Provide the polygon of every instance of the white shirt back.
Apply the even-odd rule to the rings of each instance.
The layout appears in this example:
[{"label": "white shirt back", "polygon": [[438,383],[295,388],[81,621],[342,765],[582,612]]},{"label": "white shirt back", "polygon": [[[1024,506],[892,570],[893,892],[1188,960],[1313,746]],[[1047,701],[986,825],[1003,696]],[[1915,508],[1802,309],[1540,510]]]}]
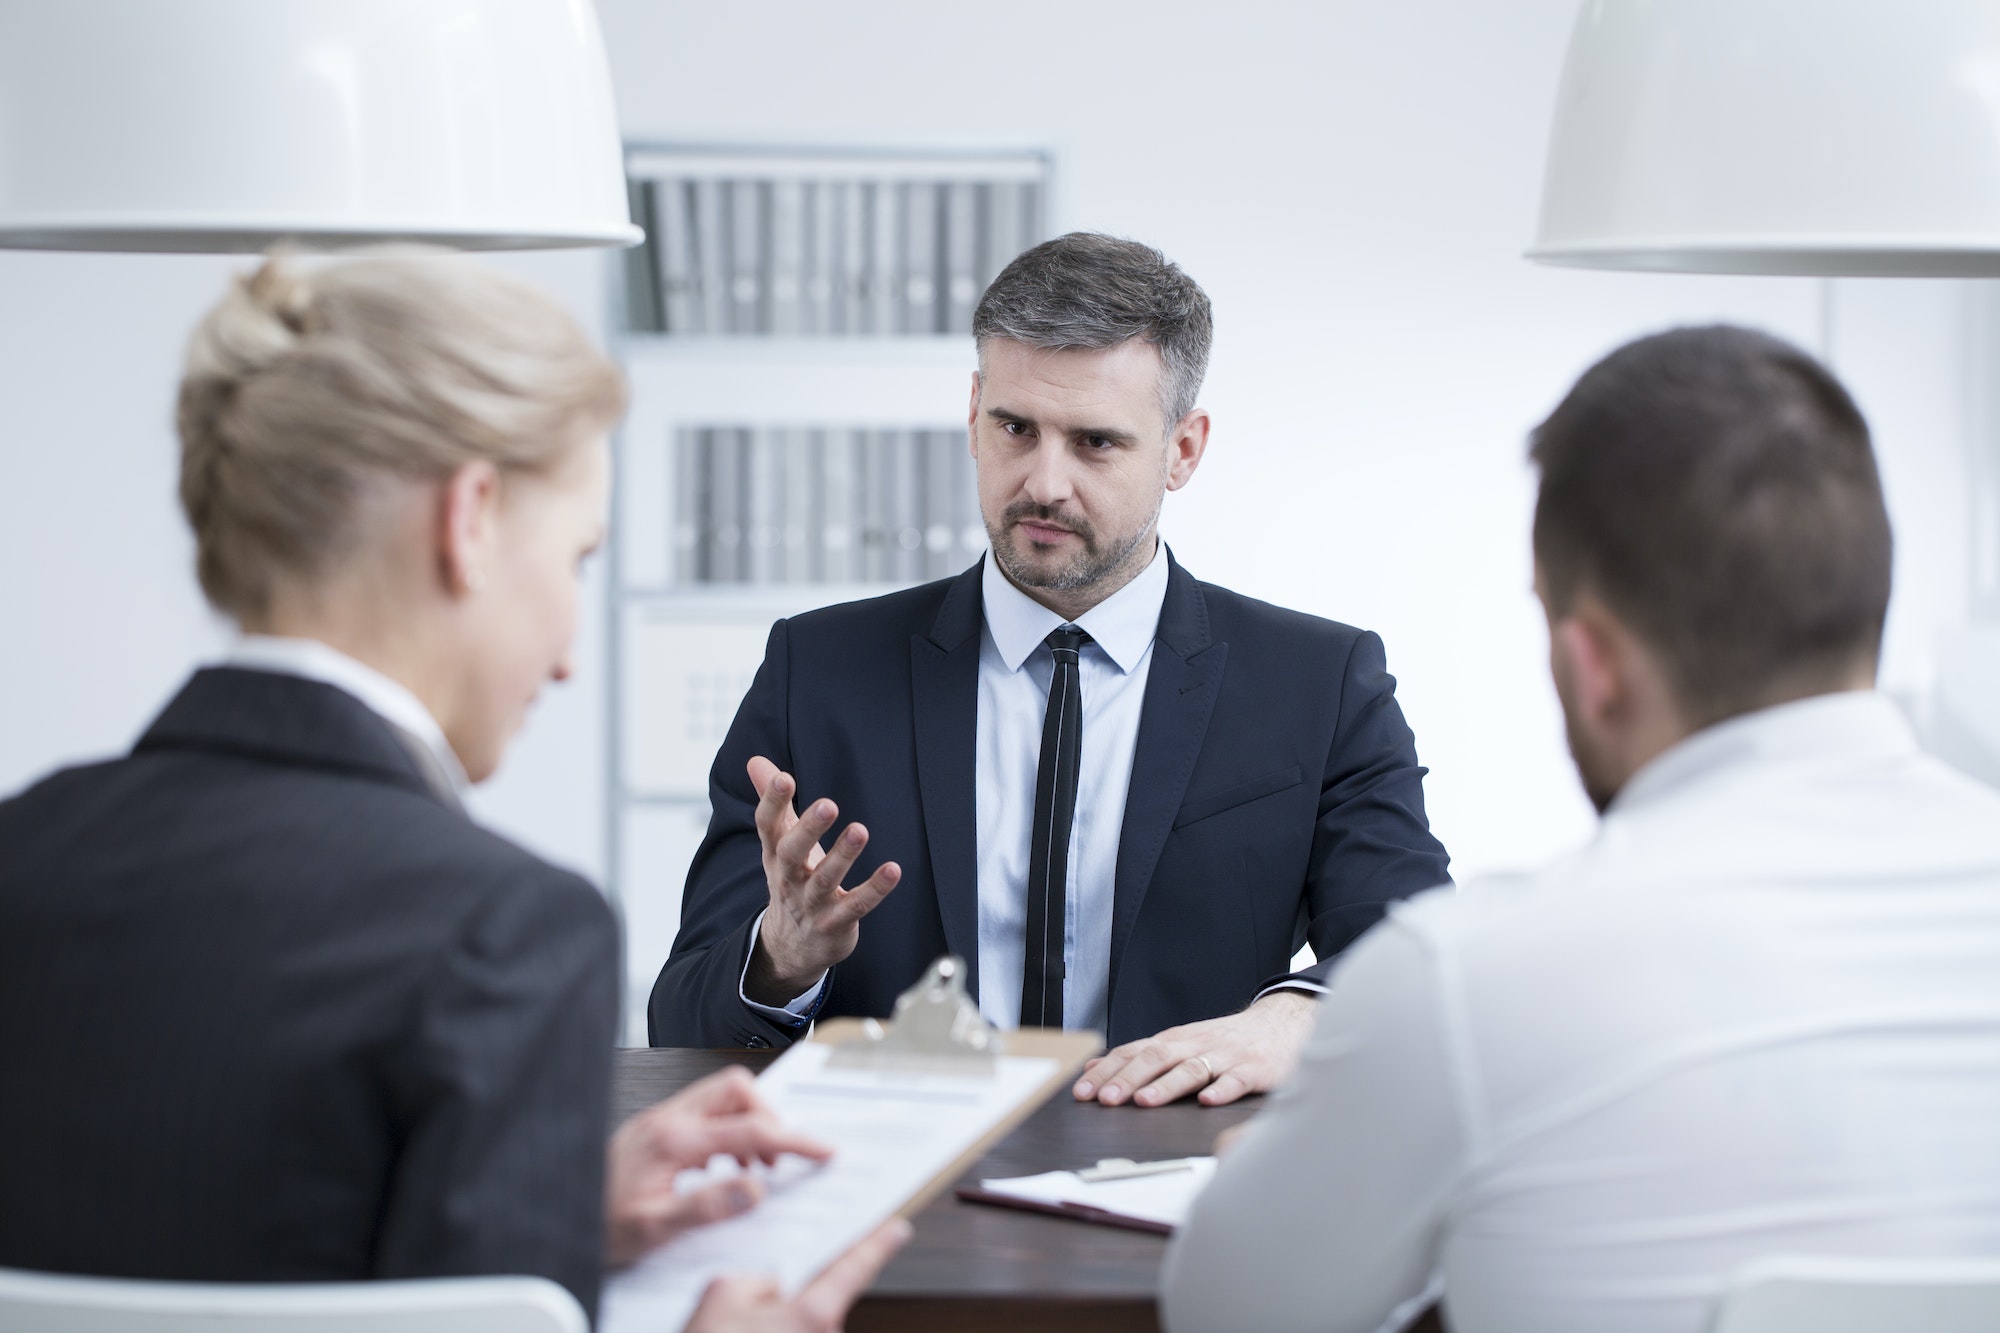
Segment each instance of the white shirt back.
[{"label": "white shirt back", "polygon": [[1441,1274],[1455,1333],[1700,1333],[1731,1271],[1768,1254],[1960,1256],[2000,1254],[2000,797],[1921,755],[1895,706],[1873,694],[1844,694],[1788,704],[1711,727],[1660,757],[1626,786],[1589,847],[1540,875],[1427,895],[1398,909],[1343,962],[1301,1072],[1229,1162],[1170,1255],[1166,1307],[1172,1329],[1228,1326],[1214,1293],[1230,1286],[1258,1309],[1257,1328],[1371,1329]]}]

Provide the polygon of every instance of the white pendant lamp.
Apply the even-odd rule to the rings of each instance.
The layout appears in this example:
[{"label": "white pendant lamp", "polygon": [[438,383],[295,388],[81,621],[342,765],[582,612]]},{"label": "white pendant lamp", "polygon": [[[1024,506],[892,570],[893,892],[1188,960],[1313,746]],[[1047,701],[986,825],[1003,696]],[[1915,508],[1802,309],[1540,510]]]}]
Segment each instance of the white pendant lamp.
[{"label": "white pendant lamp", "polygon": [[2000,1],[1981,0],[1586,0],[1577,19],[1563,70],[1547,161],[1539,233],[1528,257],[1547,263],[1599,268],[1841,276],[2000,276]]},{"label": "white pendant lamp", "polygon": [[589,0],[0,0],[0,247],[45,249],[152,251],[257,251],[283,241],[323,250],[403,240],[467,249],[629,245],[641,238],[629,217],[620,143],[601,34]]}]

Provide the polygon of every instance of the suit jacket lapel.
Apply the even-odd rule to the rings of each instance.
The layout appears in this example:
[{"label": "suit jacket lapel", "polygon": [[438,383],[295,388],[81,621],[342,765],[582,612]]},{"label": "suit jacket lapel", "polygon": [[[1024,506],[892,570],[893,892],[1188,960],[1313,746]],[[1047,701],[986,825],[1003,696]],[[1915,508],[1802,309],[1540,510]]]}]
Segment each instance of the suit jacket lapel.
[{"label": "suit jacket lapel", "polygon": [[967,962],[970,992],[978,994],[978,884],[976,818],[977,693],[982,621],[981,579],[983,560],[953,582],[928,635],[913,635],[910,649],[918,778],[936,897],[948,948]]},{"label": "suit jacket lapel", "polygon": [[463,814],[464,808],[456,787],[433,751],[422,739],[399,726],[384,719],[423,777],[432,794],[443,804]]},{"label": "suit jacket lapel", "polygon": [[233,667],[210,667],[196,672],[135,745],[135,752],[163,749],[197,749],[359,774],[419,793],[457,810],[461,808],[447,778],[429,774],[413,749],[422,745],[412,737],[407,747],[401,732],[354,697],[331,685],[279,672]]},{"label": "suit jacket lapel", "polygon": [[1109,994],[1115,998],[1121,958],[1203,743],[1224,670],[1228,644],[1213,642],[1200,586],[1169,554],[1169,579],[1148,676],[1116,863],[1113,924],[1109,965]]}]

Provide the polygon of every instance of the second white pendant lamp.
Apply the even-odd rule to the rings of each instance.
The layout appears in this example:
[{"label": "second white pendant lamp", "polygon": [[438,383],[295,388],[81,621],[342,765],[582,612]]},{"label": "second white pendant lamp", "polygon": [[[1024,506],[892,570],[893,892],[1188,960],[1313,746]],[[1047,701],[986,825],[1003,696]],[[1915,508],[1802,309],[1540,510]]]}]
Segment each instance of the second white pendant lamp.
[{"label": "second white pendant lamp", "polygon": [[1561,80],[1547,161],[1539,233],[1529,257],[1547,263],[1601,268],[1842,276],[2000,276],[2000,1],[1979,0],[1586,0],[1576,22]]},{"label": "second white pendant lamp", "polygon": [[606,56],[591,0],[0,0],[0,247],[156,251],[254,251],[282,241],[322,250],[403,239],[467,249],[634,244]]}]

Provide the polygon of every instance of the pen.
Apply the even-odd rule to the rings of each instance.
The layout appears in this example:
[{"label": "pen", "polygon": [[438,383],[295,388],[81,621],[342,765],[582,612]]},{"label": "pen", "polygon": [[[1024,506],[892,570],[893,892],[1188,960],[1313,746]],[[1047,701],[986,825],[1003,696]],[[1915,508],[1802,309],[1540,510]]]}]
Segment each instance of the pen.
[{"label": "pen", "polygon": [[1191,1170],[1194,1166],[1191,1159],[1172,1159],[1148,1162],[1138,1162],[1123,1158],[1101,1159],[1095,1167],[1079,1169],[1073,1172],[1083,1182],[1093,1183]]}]

